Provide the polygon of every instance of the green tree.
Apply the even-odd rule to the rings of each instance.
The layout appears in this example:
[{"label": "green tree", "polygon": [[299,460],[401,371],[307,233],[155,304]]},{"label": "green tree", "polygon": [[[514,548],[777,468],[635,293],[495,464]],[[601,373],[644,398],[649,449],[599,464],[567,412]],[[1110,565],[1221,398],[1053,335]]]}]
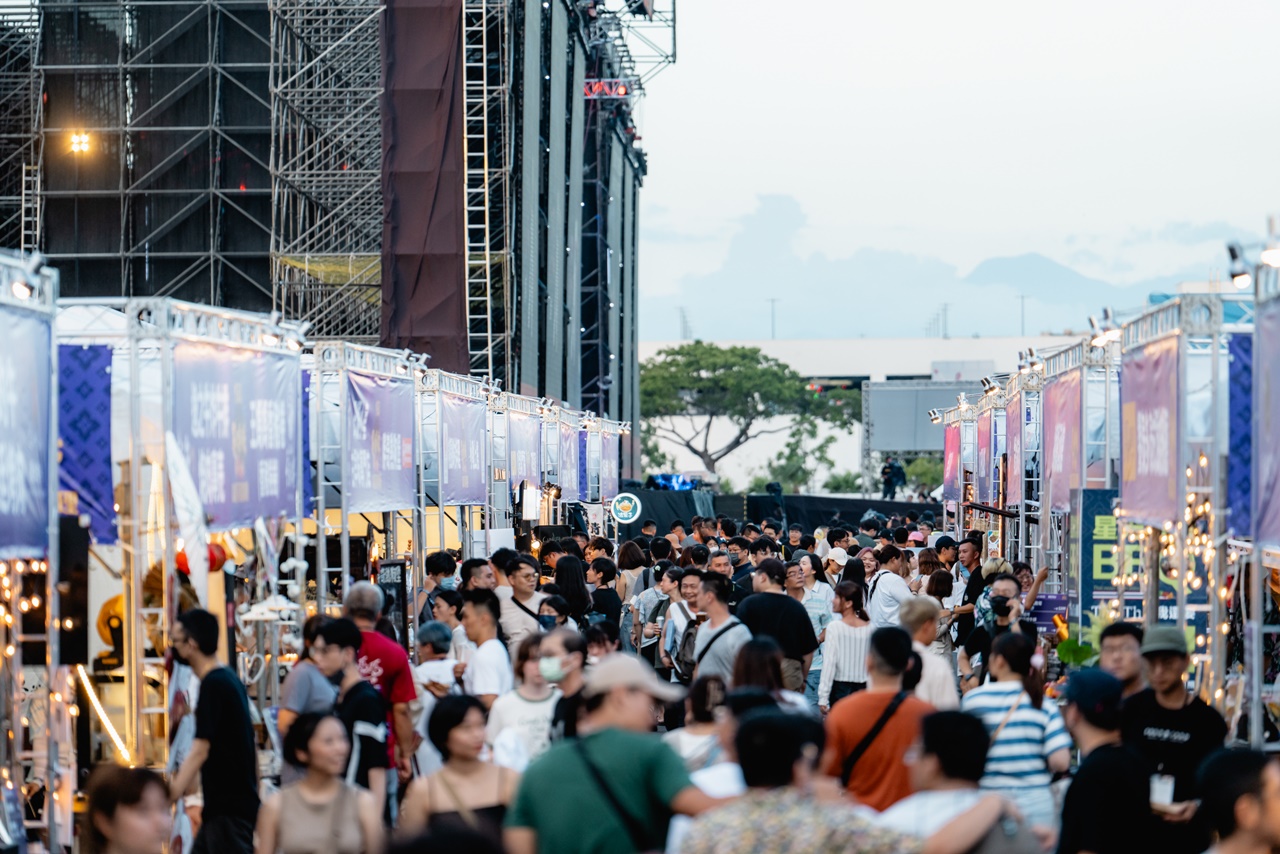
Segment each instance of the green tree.
[{"label": "green tree", "polygon": [[913,460],[905,466],[905,471],[908,481],[931,491],[941,485],[943,476],[943,461],[933,456],[921,456]]},{"label": "green tree", "polygon": [[[697,456],[708,472],[716,472],[717,463],[752,439],[762,435],[794,431],[796,424],[766,428],[767,419],[782,416],[807,416],[846,430],[860,418],[860,394],[854,390],[820,394],[809,389],[803,377],[785,364],[762,353],[757,347],[721,347],[698,340],[663,350],[642,364],[640,377],[641,409],[644,425],[657,437],[674,442]],[[713,445],[711,435],[714,426],[726,422],[733,428],[729,440]]]},{"label": "green tree", "polygon": [[642,468],[649,473],[674,470],[675,462],[673,458],[662,450],[650,425],[642,422],[640,426]]},{"label": "green tree", "polygon": [[837,473],[833,472],[823,483],[823,488],[832,493],[856,493],[862,491],[862,474],[857,472],[845,472]]}]

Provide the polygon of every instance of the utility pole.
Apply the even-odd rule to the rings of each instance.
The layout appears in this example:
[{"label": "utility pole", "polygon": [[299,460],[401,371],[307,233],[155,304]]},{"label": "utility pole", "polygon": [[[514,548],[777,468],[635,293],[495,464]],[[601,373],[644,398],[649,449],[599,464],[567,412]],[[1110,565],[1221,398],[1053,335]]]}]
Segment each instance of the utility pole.
[{"label": "utility pole", "polygon": [[941,337],[945,339],[949,338],[948,326],[947,322],[948,304],[944,302],[941,307]]},{"label": "utility pole", "polygon": [[1024,294],[1019,296],[1021,307],[1021,335],[1026,336],[1025,317],[1025,309],[1026,295]]},{"label": "utility pole", "polygon": [[768,298],[771,307],[770,310],[771,340],[776,339],[776,305],[780,299],[776,298]]}]

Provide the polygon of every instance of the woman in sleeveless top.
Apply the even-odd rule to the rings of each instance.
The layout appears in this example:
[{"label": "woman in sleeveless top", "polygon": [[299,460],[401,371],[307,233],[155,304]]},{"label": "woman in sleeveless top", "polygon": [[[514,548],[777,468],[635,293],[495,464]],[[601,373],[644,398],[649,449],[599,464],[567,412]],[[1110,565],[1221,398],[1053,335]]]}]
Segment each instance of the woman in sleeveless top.
[{"label": "woman in sleeveless top", "polygon": [[399,833],[409,839],[427,829],[460,828],[479,833],[500,843],[504,816],[519,783],[519,774],[480,759],[485,743],[486,710],[475,696],[445,696],[438,701],[428,723],[428,737],[445,762],[435,774],[413,780],[401,807]]},{"label": "woman in sleeveless top", "polygon": [[351,749],[342,723],[336,716],[310,713],[298,716],[284,739],[283,752],[285,760],[306,772],[299,782],[286,786],[266,800],[258,815],[256,854],[374,854],[382,849],[382,825],[373,796],[367,790],[347,784],[341,777]]}]

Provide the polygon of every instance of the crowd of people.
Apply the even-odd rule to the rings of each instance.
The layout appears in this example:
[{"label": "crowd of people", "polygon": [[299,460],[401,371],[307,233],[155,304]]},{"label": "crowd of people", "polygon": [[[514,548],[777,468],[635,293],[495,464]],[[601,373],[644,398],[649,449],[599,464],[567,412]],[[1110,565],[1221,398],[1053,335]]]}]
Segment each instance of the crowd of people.
[{"label": "crowd of people", "polygon": [[313,615],[303,627],[304,652],[284,682],[277,718],[284,764],[279,783],[261,802],[255,737],[244,685],[217,657],[218,620],[200,609],[183,612],[171,634],[172,653],[200,678],[194,747],[168,784],[143,769],[100,768],[91,786],[86,831],[91,851],[159,852],[170,799],[203,789],[195,852],[286,854],[459,850],[551,854],[630,851],[771,852],[1160,851],[1164,854],[1262,852],[1280,844],[1280,765],[1257,753],[1223,749],[1228,729],[1218,712],[1187,691],[1188,641],[1180,628],[1114,623],[1101,633],[1099,666],[1072,673],[1058,699],[1045,696],[1046,647],[1031,614],[1048,573],[988,556],[980,533],[958,540],[934,530],[932,517],[912,514],[894,520],[870,515],[854,530],[833,525],[811,533],[768,520],[740,525],[725,517],[672,522],[664,536],[650,520],[634,540],[582,536],[542,543],[538,555],[506,549],[458,563],[445,551],[427,557],[412,660],[387,619],[382,590],[366,580],[349,585],[340,616]]}]

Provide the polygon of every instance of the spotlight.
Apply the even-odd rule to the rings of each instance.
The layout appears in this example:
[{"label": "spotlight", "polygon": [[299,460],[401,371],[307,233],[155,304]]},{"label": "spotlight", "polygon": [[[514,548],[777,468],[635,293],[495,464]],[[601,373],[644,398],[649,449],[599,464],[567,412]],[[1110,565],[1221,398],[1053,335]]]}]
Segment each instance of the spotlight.
[{"label": "spotlight", "polygon": [[[1237,243],[1228,243],[1226,247],[1230,258],[1229,274],[1233,283],[1238,289],[1245,290],[1252,286],[1252,277],[1242,246]],[[1276,256],[1272,255],[1273,261]],[[1270,266],[1277,266],[1275,263]]]}]

